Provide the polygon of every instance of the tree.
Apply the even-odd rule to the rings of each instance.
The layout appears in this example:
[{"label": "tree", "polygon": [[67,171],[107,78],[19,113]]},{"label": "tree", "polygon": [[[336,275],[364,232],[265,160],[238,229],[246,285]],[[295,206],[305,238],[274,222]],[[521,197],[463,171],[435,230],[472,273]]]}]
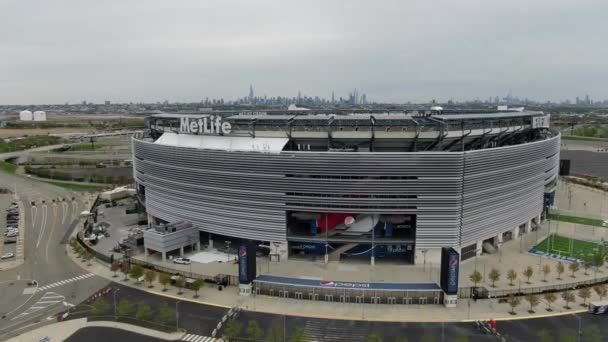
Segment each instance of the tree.
[{"label": "tree", "polygon": [[[297,327],[294,331],[292,335],[289,340],[291,342],[309,342],[310,338],[303,328],[299,327]],[[377,342],[382,342],[382,340],[378,340]]]},{"label": "tree", "polygon": [[553,293],[545,293],[543,296],[544,299],[547,303],[547,311],[552,311],[551,306],[551,304],[557,300],[557,298],[555,294]]},{"label": "tree", "polygon": [[575,301],[575,296],[570,291],[566,291],[561,294],[562,299],[566,302],[566,305],[563,307],[566,309],[570,309],[569,304],[570,303]]},{"label": "tree", "polygon": [[525,296],[526,301],[529,303],[530,307],[529,313],[534,313],[534,307],[538,305],[540,302],[540,301],[537,295],[531,294]]},{"label": "tree", "polygon": [[276,322],[274,323],[269,326],[266,337],[266,341],[271,342],[285,342],[283,338],[284,334],[284,332],[282,327],[283,326]]},{"label": "tree", "polygon": [[170,282],[170,277],[169,275],[165,273],[161,273],[158,277],[159,278],[159,282],[163,287],[163,292],[167,291],[166,285]]},{"label": "tree", "polygon": [[470,276],[469,278],[470,280],[474,285],[476,287],[478,283],[482,281],[482,279],[483,279],[481,274],[479,271],[475,270]]},{"label": "tree", "polygon": [[174,309],[167,304],[167,302],[162,302],[159,307],[158,311],[157,320],[160,323],[165,325],[169,325],[175,321],[176,315],[175,309]]},{"label": "tree", "polygon": [[546,278],[549,273],[550,275],[551,270],[550,266],[548,264],[544,264],[542,268],[543,278],[542,282],[546,282]]},{"label": "tree", "polygon": [[514,315],[516,314],[514,310],[515,308],[516,307],[520,305],[521,301],[520,297],[512,296],[514,295],[509,295],[508,299],[508,303],[511,308],[511,314]]},{"label": "tree", "polygon": [[135,304],[131,303],[130,301],[126,299],[121,299],[117,307],[117,312],[118,316],[129,317],[135,313],[136,308]]},{"label": "tree", "polygon": [[236,320],[229,320],[226,324],[224,331],[224,340],[229,342],[232,341],[237,341],[241,333],[243,327],[241,322]]},{"label": "tree", "polygon": [[249,320],[248,323],[246,331],[248,338],[249,338],[254,341],[258,341],[261,340],[264,334],[259,324],[256,320]]},{"label": "tree", "polygon": [[124,275],[124,277],[123,281],[128,281],[128,277],[130,269],[128,264],[127,263],[123,263],[122,266],[121,271]]},{"label": "tree", "polygon": [[84,258],[85,258],[87,262],[87,266],[91,266],[91,260],[92,260],[94,256],[92,252],[91,251],[87,249],[84,253]]},{"label": "tree", "polygon": [[550,331],[546,329],[541,329],[537,334],[537,335],[539,338],[539,342],[551,342],[555,341],[553,336]]},{"label": "tree", "polygon": [[583,330],[583,336],[585,341],[588,342],[602,342],[602,336],[600,328],[595,324],[590,324],[585,326]]},{"label": "tree", "polygon": [[600,298],[600,300],[607,295],[608,290],[606,286],[607,285],[601,284],[594,286],[593,289],[595,292]]},{"label": "tree", "polygon": [[556,266],[556,271],[558,274],[557,280],[561,280],[561,274],[563,274],[565,270],[565,268],[562,262],[560,260]]},{"label": "tree", "polygon": [[177,276],[174,281],[175,281],[175,285],[178,289],[178,290],[177,294],[179,295],[183,294],[182,288],[183,288],[185,281],[184,277],[180,275],[177,275]]},{"label": "tree", "polygon": [[149,269],[145,271],[144,276],[146,282],[148,282],[149,286],[147,287],[151,288],[153,287],[152,282],[156,279],[157,275],[157,273],[153,270]]},{"label": "tree", "polygon": [[103,298],[98,298],[93,304],[93,311],[92,309],[93,314],[98,315],[102,315],[108,313],[110,310],[110,306],[106,299],[102,297]]},{"label": "tree", "polygon": [[113,273],[113,276],[111,277],[115,278],[117,277],[117,273],[120,269],[120,263],[116,261],[111,264],[110,269]]},{"label": "tree", "polygon": [[383,342],[383,341],[382,337],[378,334],[376,333],[372,333],[366,337],[365,342]]},{"label": "tree", "polygon": [[510,286],[514,286],[513,281],[515,281],[517,278],[517,273],[512,269],[510,269],[507,274],[507,278],[508,278],[510,282],[509,283]]},{"label": "tree", "polygon": [[204,284],[203,280],[201,279],[197,279],[191,284],[191,288],[194,292],[194,298],[198,298],[199,297],[198,292]]},{"label": "tree", "polygon": [[489,278],[492,282],[492,287],[495,287],[495,282],[499,280],[501,275],[499,271],[497,269],[493,269],[489,272],[488,276]]},{"label": "tree", "polygon": [[533,268],[530,266],[529,266],[523,271],[523,275],[527,278],[526,283],[529,284],[530,284],[530,279],[534,273]]},{"label": "tree", "polygon": [[591,257],[587,256],[584,259],[583,263],[584,275],[586,276],[588,275],[588,271],[593,265],[593,261]]},{"label": "tree", "polygon": [[580,268],[579,264],[576,262],[574,263],[570,263],[568,267],[571,272],[572,272],[571,277],[574,278],[575,278],[575,272],[577,272]]},{"label": "tree", "polygon": [[130,277],[136,280],[137,281],[143,276],[144,272],[144,271],[143,267],[139,265],[136,265],[132,267],[129,273]]},{"label": "tree", "polygon": [[586,300],[590,298],[591,296],[591,292],[590,288],[587,287],[579,289],[578,294],[579,297],[583,299],[583,301],[582,305],[585,306],[586,306]]},{"label": "tree", "polygon": [[135,315],[135,318],[140,320],[147,321],[151,319],[153,315],[153,311],[149,305],[145,304],[142,304],[138,305],[137,311]]}]

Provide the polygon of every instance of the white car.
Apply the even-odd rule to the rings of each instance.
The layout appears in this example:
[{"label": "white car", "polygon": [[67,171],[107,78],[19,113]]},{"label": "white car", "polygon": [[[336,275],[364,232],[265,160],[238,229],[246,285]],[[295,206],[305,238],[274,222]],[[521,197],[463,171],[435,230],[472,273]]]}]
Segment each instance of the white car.
[{"label": "white car", "polygon": [[12,253],[5,253],[7,254],[2,254],[4,255],[0,256],[0,259],[8,259],[14,257],[14,254]]},{"label": "white car", "polygon": [[174,263],[177,264],[189,265],[191,263],[190,259],[179,257],[173,260]]}]

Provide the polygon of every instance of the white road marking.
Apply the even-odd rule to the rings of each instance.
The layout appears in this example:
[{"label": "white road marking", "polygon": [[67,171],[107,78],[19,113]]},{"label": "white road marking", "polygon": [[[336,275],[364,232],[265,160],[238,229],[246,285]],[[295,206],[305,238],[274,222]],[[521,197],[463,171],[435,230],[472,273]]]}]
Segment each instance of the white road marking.
[{"label": "white road marking", "polygon": [[42,206],[43,210],[42,218],[41,227],[42,228],[39,234],[38,239],[36,244],[36,248],[38,248],[44,234],[45,228],[46,230],[46,222],[48,211],[46,204]]},{"label": "white road marking", "polygon": [[217,341],[217,339],[208,336],[204,336],[193,334],[186,334],[180,339],[184,341],[195,342],[208,342]]},{"label": "white road marking", "polygon": [[52,306],[58,303],[62,303],[64,301],[65,297],[56,293],[48,292],[43,295],[40,299],[29,308],[20,314],[10,320],[15,320],[37,312],[38,311]]},{"label": "white road marking", "polygon": [[89,273],[83,275],[64,280],[58,281],[54,283],[43,286],[39,288],[38,289],[38,293],[39,292],[52,288],[65,285],[70,283],[92,277],[95,274],[91,273]]}]

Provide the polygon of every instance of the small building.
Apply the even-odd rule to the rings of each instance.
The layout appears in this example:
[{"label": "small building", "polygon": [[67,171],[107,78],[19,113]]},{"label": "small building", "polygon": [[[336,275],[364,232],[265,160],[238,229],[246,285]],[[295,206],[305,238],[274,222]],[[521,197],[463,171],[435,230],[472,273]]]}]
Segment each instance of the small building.
[{"label": "small building", "polygon": [[47,121],[46,112],[42,111],[35,111],[33,114],[33,121]]},{"label": "small building", "polygon": [[19,120],[22,121],[32,121],[33,119],[33,115],[31,111],[27,110],[24,110],[19,113]]},{"label": "small building", "polygon": [[191,247],[192,250],[200,250],[199,230],[190,223],[186,222],[176,222],[165,224],[156,225],[149,229],[145,230],[143,234],[145,251],[145,255],[147,256],[154,252],[158,252],[162,254],[162,260],[166,261],[168,253],[178,250],[180,256],[184,256],[184,247]]}]

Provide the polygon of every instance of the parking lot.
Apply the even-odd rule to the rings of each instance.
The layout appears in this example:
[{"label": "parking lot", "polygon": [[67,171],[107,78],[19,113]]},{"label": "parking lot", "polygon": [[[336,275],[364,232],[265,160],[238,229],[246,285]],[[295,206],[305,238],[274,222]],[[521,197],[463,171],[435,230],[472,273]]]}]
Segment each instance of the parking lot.
[{"label": "parking lot", "polygon": [[[1,259],[0,262],[7,262],[15,260],[17,252],[16,249],[17,244],[16,242],[20,232],[12,230],[9,232],[7,226],[13,226],[17,227],[19,218],[18,209],[11,209],[10,214],[7,209],[11,208],[11,204],[14,200],[14,196],[5,194],[0,196],[0,230],[2,231],[2,235],[0,235],[0,255],[6,257]],[[13,257],[7,257],[12,253]]]}]

